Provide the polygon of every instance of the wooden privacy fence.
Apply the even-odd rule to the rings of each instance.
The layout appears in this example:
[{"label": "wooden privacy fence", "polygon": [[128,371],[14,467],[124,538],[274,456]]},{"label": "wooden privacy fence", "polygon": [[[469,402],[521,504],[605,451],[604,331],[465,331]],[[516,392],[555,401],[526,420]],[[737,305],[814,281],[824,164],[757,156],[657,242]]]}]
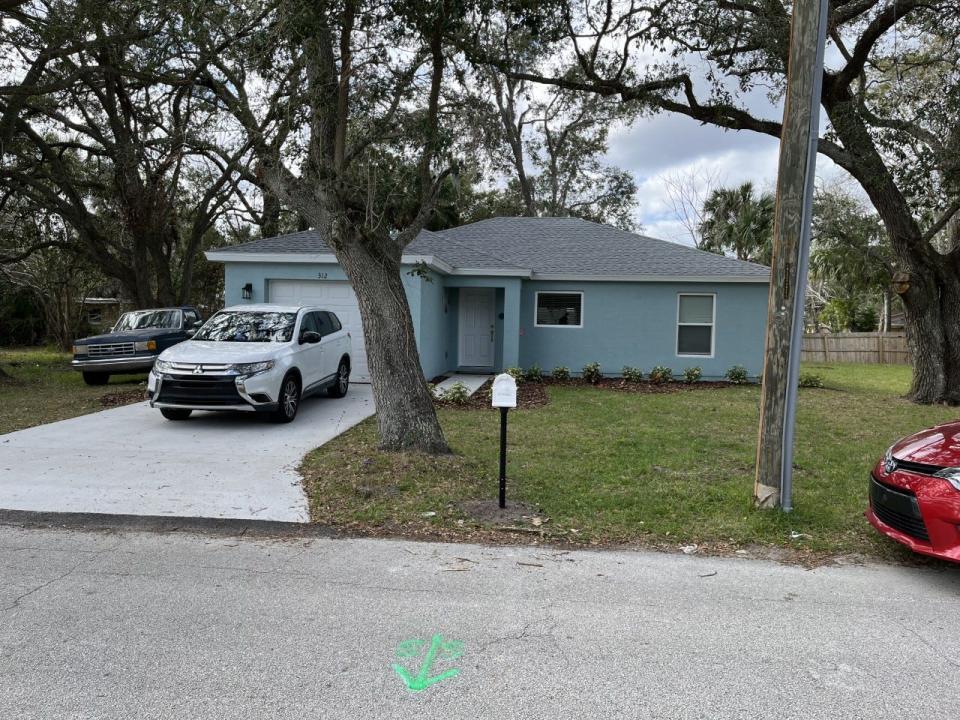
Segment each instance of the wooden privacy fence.
[{"label": "wooden privacy fence", "polygon": [[850,333],[820,333],[804,335],[801,353],[801,360],[815,362],[848,362],[882,364],[912,364],[905,333],[901,332],[880,333],[876,332],[852,332]]}]

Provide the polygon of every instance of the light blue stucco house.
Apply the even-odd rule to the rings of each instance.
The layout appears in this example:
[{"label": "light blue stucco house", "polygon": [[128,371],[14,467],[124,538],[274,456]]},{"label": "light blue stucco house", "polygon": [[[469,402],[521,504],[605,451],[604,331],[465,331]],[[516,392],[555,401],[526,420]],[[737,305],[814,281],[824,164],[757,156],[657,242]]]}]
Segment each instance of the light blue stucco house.
[{"label": "light blue stucco house", "polygon": [[[753,377],[761,373],[766,316],[769,270],[761,266],[574,218],[495,218],[439,232],[423,231],[404,253],[402,271],[424,372],[428,379],[452,371],[494,372],[513,366],[568,367],[575,375],[587,362],[599,362],[605,374],[617,376],[626,364],[648,371],[657,364],[671,367],[678,375],[685,367],[700,366],[705,378],[719,378],[733,365],[743,365]],[[368,378],[361,320],[354,294],[333,255],[315,231],[306,231],[208,251],[207,258],[225,266],[225,304],[265,302],[325,305],[336,312],[355,338],[354,379],[362,382]],[[415,267],[428,269],[428,273],[409,273]]]}]

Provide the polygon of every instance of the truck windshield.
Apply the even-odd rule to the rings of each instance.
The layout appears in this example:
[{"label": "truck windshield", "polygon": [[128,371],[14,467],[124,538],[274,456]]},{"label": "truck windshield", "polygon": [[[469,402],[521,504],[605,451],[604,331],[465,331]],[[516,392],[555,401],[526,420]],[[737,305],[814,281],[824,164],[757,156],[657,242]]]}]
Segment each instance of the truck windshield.
[{"label": "truck windshield", "polygon": [[194,335],[193,340],[201,340],[231,342],[287,342],[291,341],[297,313],[280,312],[227,311],[215,315]]},{"label": "truck windshield", "polygon": [[126,313],[120,317],[113,331],[123,331],[149,328],[170,329],[180,328],[180,310],[145,310]]}]

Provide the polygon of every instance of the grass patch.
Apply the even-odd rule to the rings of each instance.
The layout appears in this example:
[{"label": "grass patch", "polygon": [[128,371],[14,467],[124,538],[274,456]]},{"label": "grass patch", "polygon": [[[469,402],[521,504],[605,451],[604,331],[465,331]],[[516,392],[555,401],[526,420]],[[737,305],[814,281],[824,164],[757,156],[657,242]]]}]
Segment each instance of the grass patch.
[{"label": "grass patch", "polygon": [[71,355],[47,348],[25,348],[21,349],[0,349],[0,367],[10,378],[0,378],[0,434],[77,416],[138,399],[137,390],[145,390],[146,374],[112,376],[108,385],[99,387],[86,386],[80,373],[70,367]]},{"label": "grass patch", "polygon": [[[591,387],[548,386],[549,405],[511,412],[508,498],[538,506],[547,520],[541,527],[547,540],[592,544],[694,544],[720,552],[757,545],[813,554],[855,554],[902,559],[910,554],[873,531],[864,518],[867,471],[894,439],[954,417],[957,411],[941,406],[917,406],[901,398],[910,385],[909,366],[807,364],[804,369],[822,376],[826,387],[800,390],[793,514],[753,511],[751,503],[760,388],[754,385],[669,394],[632,394]],[[496,498],[498,415],[491,409],[466,411],[440,408],[440,418],[455,455],[441,458],[377,452],[375,422],[369,420],[308,455],[302,466],[314,521],[360,532],[446,537],[452,539],[487,539],[491,528],[471,518],[462,508],[466,501]]]}]

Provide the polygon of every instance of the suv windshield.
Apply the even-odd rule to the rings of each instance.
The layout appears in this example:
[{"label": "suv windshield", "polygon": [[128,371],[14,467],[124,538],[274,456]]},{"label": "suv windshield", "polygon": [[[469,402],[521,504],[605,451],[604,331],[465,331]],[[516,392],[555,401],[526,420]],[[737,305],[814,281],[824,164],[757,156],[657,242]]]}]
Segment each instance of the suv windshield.
[{"label": "suv windshield", "polygon": [[175,329],[180,327],[180,310],[145,310],[125,313],[117,322],[113,331],[120,331],[150,328]]},{"label": "suv windshield", "polygon": [[297,313],[280,312],[229,311],[216,314],[194,335],[193,340],[202,340],[232,342],[268,342],[272,341],[287,342],[291,341]]}]

